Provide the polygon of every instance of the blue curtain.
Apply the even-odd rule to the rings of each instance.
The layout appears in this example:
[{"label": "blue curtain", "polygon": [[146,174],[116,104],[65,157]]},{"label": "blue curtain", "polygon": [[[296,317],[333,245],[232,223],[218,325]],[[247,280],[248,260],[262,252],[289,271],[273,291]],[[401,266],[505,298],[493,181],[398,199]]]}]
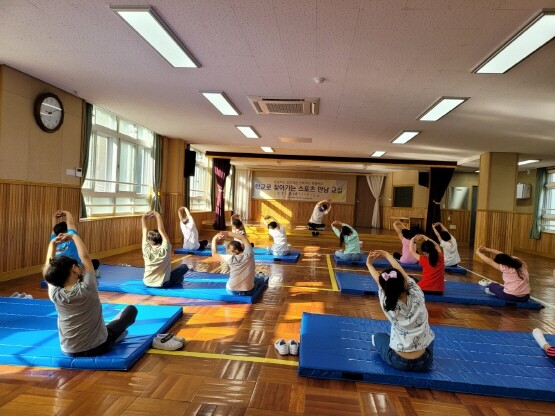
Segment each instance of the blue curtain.
[{"label": "blue curtain", "polygon": [[161,136],[155,133],[154,135],[153,145],[151,149],[151,155],[154,161],[153,178],[153,196],[151,202],[151,209],[160,213],[162,212],[162,208],[160,198],[160,188],[162,172],[162,143]]},{"label": "blue curtain", "polygon": [[536,185],[534,203],[534,210],[533,215],[534,215],[529,235],[529,238],[539,240],[541,237],[541,225],[542,213],[545,190],[545,186],[547,182],[547,172],[546,168],[538,168],[537,170]]},{"label": "blue curtain", "polygon": [[[90,148],[90,144],[92,129],[93,105],[86,102],[84,109],[84,131],[83,144],[81,166],[82,172],[81,183],[81,187],[82,187],[86,179],[88,172],[89,152]],[[80,218],[87,218],[87,213],[85,199],[81,190],[81,207]]]}]

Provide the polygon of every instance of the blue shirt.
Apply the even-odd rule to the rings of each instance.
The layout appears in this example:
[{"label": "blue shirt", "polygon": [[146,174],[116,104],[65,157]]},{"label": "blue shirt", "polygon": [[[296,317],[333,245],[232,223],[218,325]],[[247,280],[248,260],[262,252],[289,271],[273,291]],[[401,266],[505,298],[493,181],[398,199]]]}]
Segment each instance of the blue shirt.
[{"label": "blue shirt", "polygon": [[[75,243],[71,240],[64,242],[57,245],[55,256],[66,256],[75,259],[79,265],[82,265],[82,262],[78,254],[77,248]],[[68,229],[67,234],[79,235],[76,231],[72,229]],[[54,240],[57,235],[52,233],[50,237],[50,241]]]}]

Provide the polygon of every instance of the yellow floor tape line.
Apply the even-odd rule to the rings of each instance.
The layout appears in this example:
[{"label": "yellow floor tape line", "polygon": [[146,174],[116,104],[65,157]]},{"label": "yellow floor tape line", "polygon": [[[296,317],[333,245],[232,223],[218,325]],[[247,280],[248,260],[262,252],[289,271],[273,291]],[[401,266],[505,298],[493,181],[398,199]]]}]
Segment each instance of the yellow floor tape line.
[{"label": "yellow floor tape line", "polygon": [[259,357],[242,356],[225,354],[205,353],[200,352],[178,351],[170,351],[154,349],[149,349],[145,353],[154,354],[181,356],[214,359],[220,359],[238,361],[254,362],[270,364],[276,364],[292,366],[298,367],[298,362],[278,359]]},{"label": "yellow floor tape line", "polygon": [[330,255],[326,255],[328,268],[330,276],[330,279],[333,292],[334,291],[339,291],[338,285],[336,280],[334,271],[332,265],[331,261],[331,257]]}]

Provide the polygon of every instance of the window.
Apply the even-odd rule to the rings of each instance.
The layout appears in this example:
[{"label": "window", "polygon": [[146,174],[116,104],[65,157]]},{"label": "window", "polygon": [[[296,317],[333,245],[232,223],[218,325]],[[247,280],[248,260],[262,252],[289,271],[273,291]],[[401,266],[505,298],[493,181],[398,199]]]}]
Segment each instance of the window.
[{"label": "window", "polygon": [[211,196],[211,187],[212,183],[211,176],[212,171],[211,160],[206,158],[205,154],[195,149],[196,152],[195,175],[190,177],[189,186],[190,186],[189,193],[190,205],[189,209],[192,211],[212,211]]},{"label": "window", "polygon": [[154,136],[153,132],[128,120],[122,118],[101,108],[94,106],[87,172],[87,177],[83,185],[82,192],[86,203],[87,215],[91,217],[141,214],[150,210],[150,204],[153,174],[153,160],[151,156],[151,152]]},{"label": "window", "polygon": [[547,182],[545,186],[544,193],[543,205],[542,214],[542,231],[551,232],[555,233],[555,170],[549,170],[547,173]]},{"label": "window", "polygon": [[224,191],[225,205],[224,210],[229,211],[233,210],[233,185],[234,179],[233,175],[234,169],[235,168],[231,167],[229,174],[226,178],[225,186]]}]

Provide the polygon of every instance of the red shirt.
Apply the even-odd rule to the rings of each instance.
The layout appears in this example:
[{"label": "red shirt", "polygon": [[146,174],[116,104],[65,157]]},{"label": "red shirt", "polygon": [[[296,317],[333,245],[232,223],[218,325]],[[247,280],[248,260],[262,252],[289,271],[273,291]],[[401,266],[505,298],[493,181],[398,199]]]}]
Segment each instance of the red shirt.
[{"label": "red shirt", "polygon": [[420,254],[419,264],[422,268],[422,279],[418,282],[418,286],[424,291],[432,291],[443,292],[445,287],[444,274],[444,258],[442,253],[437,253],[439,254],[439,258],[435,266],[430,265],[428,257]]}]

